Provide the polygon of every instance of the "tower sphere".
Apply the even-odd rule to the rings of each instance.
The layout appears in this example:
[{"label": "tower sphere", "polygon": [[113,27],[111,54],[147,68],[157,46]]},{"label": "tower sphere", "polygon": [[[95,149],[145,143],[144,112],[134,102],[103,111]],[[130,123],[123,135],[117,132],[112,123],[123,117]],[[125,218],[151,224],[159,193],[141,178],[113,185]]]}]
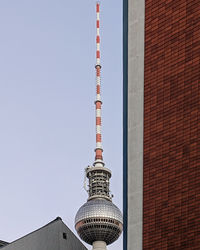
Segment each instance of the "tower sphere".
[{"label": "tower sphere", "polygon": [[78,211],[75,218],[75,227],[81,239],[87,243],[91,245],[96,241],[104,241],[108,245],[112,243],[118,239],[122,231],[123,225],[122,227],[123,220],[122,215],[118,207],[114,205],[111,201],[104,199],[99,198],[90,200],[83,205]]}]

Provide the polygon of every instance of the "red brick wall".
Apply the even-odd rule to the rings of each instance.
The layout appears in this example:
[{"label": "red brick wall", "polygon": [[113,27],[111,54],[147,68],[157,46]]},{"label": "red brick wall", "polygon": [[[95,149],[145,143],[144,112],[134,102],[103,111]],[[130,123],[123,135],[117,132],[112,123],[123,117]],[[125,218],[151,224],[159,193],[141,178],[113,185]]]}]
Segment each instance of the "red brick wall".
[{"label": "red brick wall", "polygon": [[196,249],[200,250],[200,0],[146,0],[145,49],[145,80],[144,103],[144,209],[143,214],[144,218],[143,237],[144,249],[166,249],[170,250],[185,249]]}]

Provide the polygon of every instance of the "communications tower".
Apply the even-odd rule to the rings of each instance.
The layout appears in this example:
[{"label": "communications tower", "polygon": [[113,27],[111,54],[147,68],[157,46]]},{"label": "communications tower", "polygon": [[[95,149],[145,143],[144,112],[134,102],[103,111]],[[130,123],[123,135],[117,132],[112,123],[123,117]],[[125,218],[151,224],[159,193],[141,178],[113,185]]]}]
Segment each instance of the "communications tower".
[{"label": "communications tower", "polygon": [[96,137],[95,160],[92,166],[88,166],[85,170],[86,177],[88,178],[88,182],[89,190],[87,190],[89,196],[87,201],[78,211],[75,218],[75,227],[77,232],[82,240],[91,245],[93,245],[93,250],[106,250],[106,246],[112,243],[118,239],[122,231],[123,227],[123,220],[122,215],[118,207],[113,204],[109,186],[110,182],[111,175],[111,171],[107,168],[105,166],[102,155],[103,150],[102,146],[101,129],[101,108],[102,104],[101,97],[101,74],[100,51],[100,4],[98,1],[96,4],[96,13],[97,17],[96,24],[96,67],[95,65],[96,73],[96,98],[95,102],[96,110]]}]

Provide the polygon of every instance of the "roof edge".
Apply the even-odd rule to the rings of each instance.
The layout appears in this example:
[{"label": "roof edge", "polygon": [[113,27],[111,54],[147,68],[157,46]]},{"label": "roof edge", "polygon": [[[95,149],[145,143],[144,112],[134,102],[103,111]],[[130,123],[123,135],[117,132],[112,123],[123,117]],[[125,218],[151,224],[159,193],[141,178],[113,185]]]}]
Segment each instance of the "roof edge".
[{"label": "roof edge", "polygon": [[61,217],[57,216],[59,217],[55,217],[57,218],[47,224],[43,226],[38,229],[35,230],[19,238],[9,243],[5,242],[6,243],[8,243],[4,246],[0,247],[2,249],[9,245],[11,245],[16,242],[34,233],[50,225],[51,224],[52,224],[58,221],[62,221],[63,222]]}]

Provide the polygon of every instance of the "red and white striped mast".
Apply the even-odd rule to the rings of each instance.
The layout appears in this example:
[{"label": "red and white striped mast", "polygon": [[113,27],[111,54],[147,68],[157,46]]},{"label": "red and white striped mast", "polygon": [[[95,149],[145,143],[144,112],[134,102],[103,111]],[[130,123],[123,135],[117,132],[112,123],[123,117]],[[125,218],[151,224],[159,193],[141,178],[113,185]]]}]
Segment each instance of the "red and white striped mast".
[{"label": "red and white striped mast", "polygon": [[95,65],[96,73],[96,99],[95,103],[96,109],[96,142],[95,157],[95,161],[94,166],[104,165],[103,161],[102,152],[103,152],[102,145],[101,125],[101,108],[102,104],[101,97],[101,74],[100,49],[100,4],[98,1],[96,4],[96,67]]},{"label": "red and white striped mast", "polygon": [[109,180],[111,176],[111,171],[107,168],[104,165],[102,153],[103,151],[102,145],[101,124],[101,108],[102,104],[101,97],[101,73],[100,50],[100,4],[98,1],[96,4],[96,63],[95,67],[96,71],[96,98],[95,102],[96,112],[96,141],[95,156],[95,160],[93,164],[93,166],[88,166],[86,169],[86,176],[89,180],[89,190],[86,189],[86,181],[85,184],[85,188],[88,192],[89,196],[88,200],[94,199],[97,198],[104,198],[108,200],[112,200],[112,196],[110,194],[109,184]]}]

